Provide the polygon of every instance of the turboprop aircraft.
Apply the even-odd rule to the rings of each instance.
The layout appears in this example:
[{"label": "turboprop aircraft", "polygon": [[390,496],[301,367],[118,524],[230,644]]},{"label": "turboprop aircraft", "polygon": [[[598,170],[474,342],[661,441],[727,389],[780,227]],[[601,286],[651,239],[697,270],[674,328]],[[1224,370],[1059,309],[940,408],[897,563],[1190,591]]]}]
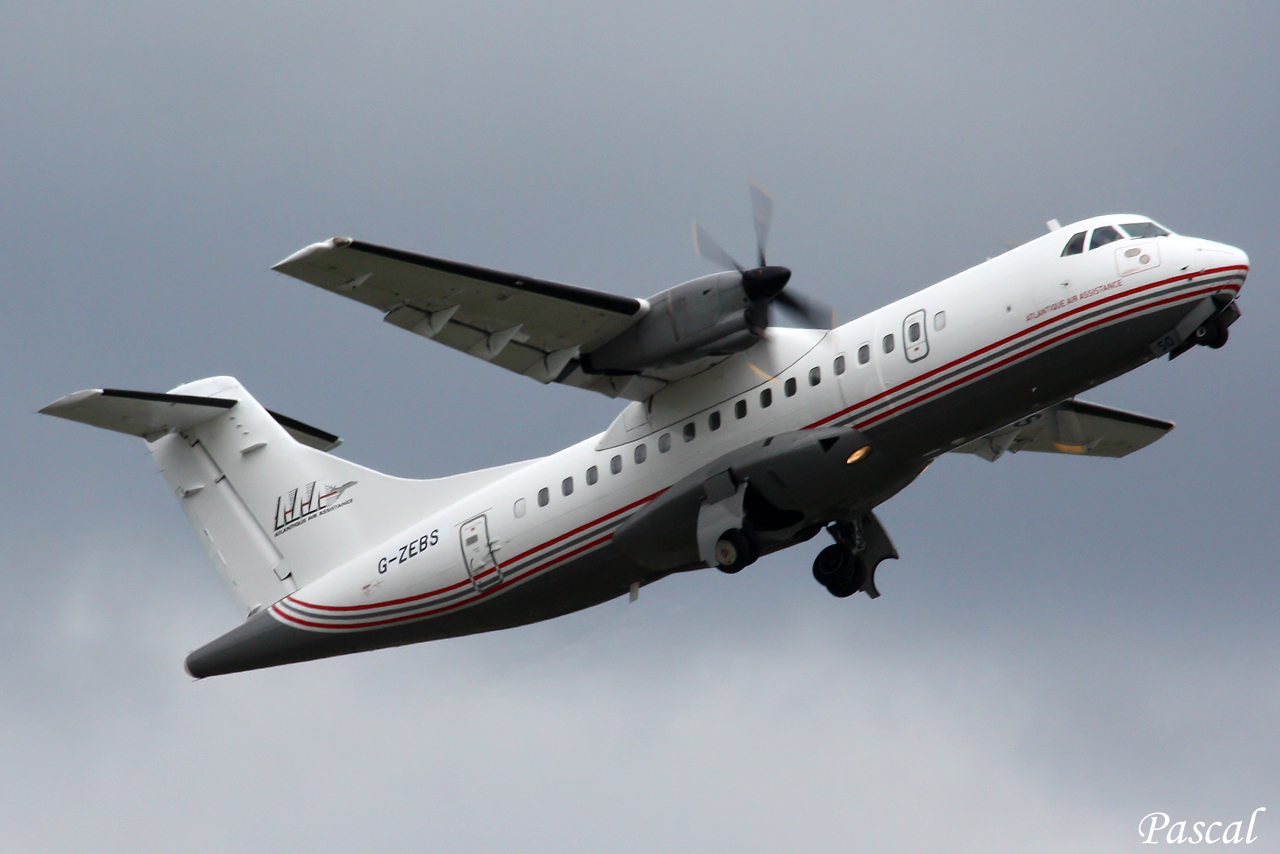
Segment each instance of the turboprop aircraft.
[{"label": "turboprop aircraft", "polygon": [[66,396],[40,411],[143,438],[232,595],[248,615],[244,623],[189,655],[185,668],[196,678],[516,626],[543,620],[625,595],[673,573],[709,566],[734,574],[758,559],[827,532],[832,542],[817,552],[812,574],[833,596],[877,595],[877,565],[898,554],[873,511],[945,452],[973,453],[992,461],[1019,450],[1120,458],[1166,435],[1172,423],[1080,401],[1074,396],[1159,356],[1177,357],[1198,344],[1221,348],[1239,312],[1235,300],[1249,270],[1246,253],[1229,245],[1175,234],[1143,215],[1104,215],[1061,227],[993,259],[836,328],[783,328],[769,324],[774,303],[814,322],[818,310],[786,289],[791,271],[766,264],[764,248],[773,202],[754,189],[758,265],[744,269],[695,227],[698,248],[726,268],[641,300],[463,264],[341,237],[305,247],[273,269],[376,309],[387,323],[544,383],[555,382],[630,401],[606,430],[549,456],[433,480],[407,480],[384,475],[334,456],[338,437],[266,409],[232,377],[211,377],[160,393],[97,389]]}]

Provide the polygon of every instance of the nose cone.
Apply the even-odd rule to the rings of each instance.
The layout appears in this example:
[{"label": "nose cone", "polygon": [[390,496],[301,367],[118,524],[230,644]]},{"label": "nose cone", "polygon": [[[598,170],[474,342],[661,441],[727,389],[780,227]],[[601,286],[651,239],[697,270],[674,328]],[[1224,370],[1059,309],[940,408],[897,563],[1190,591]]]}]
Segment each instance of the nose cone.
[{"label": "nose cone", "polygon": [[1223,248],[1232,259],[1232,266],[1236,266],[1243,267],[1246,275],[1249,267],[1249,257],[1245,251],[1236,247],[1222,244]]},{"label": "nose cone", "polygon": [[1228,244],[1205,240],[1197,240],[1194,245],[1194,254],[1199,267],[1203,270],[1238,270],[1243,274],[1247,274],[1249,266],[1249,257],[1243,250]]},{"label": "nose cone", "polygon": [[748,298],[754,301],[773,298],[781,292],[791,277],[791,272],[788,268],[776,266],[765,266],[742,271],[743,288]]}]

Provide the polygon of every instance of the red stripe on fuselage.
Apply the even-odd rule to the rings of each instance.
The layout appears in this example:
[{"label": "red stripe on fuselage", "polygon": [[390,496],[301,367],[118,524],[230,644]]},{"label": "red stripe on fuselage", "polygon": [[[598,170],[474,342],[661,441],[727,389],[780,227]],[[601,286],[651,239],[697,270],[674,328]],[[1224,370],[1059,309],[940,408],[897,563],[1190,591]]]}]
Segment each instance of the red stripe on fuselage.
[{"label": "red stripe on fuselage", "polygon": [[[333,606],[313,604],[302,600],[293,595],[286,597],[293,603],[314,610],[345,612],[367,610],[392,606],[420,600],[446,593],[471,584],[471,579],[467,579],[442,588],[425,593],[383,602],[348,606]],[[556,544],[567,538],[607,521],[625,512],[655,499],[670,487],[666,487],[648,496],[616,510],[558,536],[524,552],[499,565],[505,567]],[[495,570],[489,569],[482,576]]]},{"label": "red stripe on fuselage", "polygon": [[[1077,307],[1055,317],[1044,320],[1030,327],[906,381],[808,425],[802,429],[813,429],[894,394],[1014,341],[1027,336],[1041,329],[1058,323],[1081,312],[1152,289],[1182,281],[1236,270],[1249,271],[1243,264],[1183,275],[1130,289]],[[1240,285],[1233,288],[1217,286],[1208,290],[1233,289],[1238,292]]]},{"label": "red stripe on fuselage", "polygon": [[1160,306],[1185,300],[1226,289],[1220,285],[1207,288],[1148,303],[1098,319],[1084,326],[1070,330],[1027,349],[1014,354],[981,370],[912,398],[894,407],[855,425],[859,428],[871,425],[905,409],[922,403],[942,393],[970,382],[1048,347],[1089,330],[1124,317]]},{"label": "red stripe on fuselage", "polygon": [[424,618],[454,610],[481,600],[533,574],[547,569],[608,541],[613,538],[613,531],[602,537],[514,576],[485,591],[478,591],[475,596],[437,608],[380,620],[373,620],[355,623],[325,623],[306,620],[285,612],[277,605],[273,605],[271,610],[277,617],[304,626],[326,629],[358,629],[375,628]]}]

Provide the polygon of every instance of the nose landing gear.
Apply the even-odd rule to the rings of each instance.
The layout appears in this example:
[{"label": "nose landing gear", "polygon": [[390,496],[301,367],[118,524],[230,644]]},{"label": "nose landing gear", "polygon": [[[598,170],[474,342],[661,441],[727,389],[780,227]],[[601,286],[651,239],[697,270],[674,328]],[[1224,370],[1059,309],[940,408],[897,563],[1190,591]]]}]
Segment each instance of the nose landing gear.
[{"label": "nose landing gear", "polygon": [[720,571],[730,574],[736,573],[757,560],[761,552],[759,538],[748,522],[742,528],[730,529],[721,534],[715,544],[714,555],[716,566]]},{"label": "nose landing gear", "polygon": [[833,522],[827,529],[837,542],[823,549],[814,560],[813,577],[837,598],[845,598],[863,590],[872,598],[877,598],[880,594],[875,585],[874,575],[879,564],[886,559],[897,559],[898,555],[883,528],[872,513],[866,513],[852,519]]},{"label": "nose landing gear", "polygon": [[1221,319],[1215,317],[1196,329],[1192,336],[1195,342],[1213,349],[1219,349],[1227,343],[1229,335],[1229,330],[1227,325],[1223,323]]}]

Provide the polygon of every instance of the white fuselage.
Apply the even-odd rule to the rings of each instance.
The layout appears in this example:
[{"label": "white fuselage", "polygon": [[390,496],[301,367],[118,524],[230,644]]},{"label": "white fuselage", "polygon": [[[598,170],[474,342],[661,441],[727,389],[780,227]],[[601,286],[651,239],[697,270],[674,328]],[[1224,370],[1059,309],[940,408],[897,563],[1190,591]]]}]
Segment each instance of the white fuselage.
[{"label": "white fuselage", "polygon": [[[295,628],[342,633],[417,623],[445,615],[475,614],[474,627],[458,622],[449,635],[493,628],[482,617],[489,603],[507,600],[502,624],[513,624],[525,583],[563,570],[607,548],[617,524],[685,476],[750,441],[810,427],[847,424],[869,434],[900,429],[916,460],[928,459],[1156,356],[1148,346],[1190,306],[1212,295],[1237,293],[1247,273],[1247,257],[1233,247],[1176,235],[1127,239],[1065,257],[1062,253],[1071,233],[1145,218],[1112,216],[1072,224],[828,332],[773,328],[767,340],[697,375],[671,385],[646,402],[630,404],[609,429],[549,456],[531,461],[458,500],[282,600],[270,610],[277,619]],[[661,577],[635,570],[620,589]],[[1089,352],[1089,359],[1066,359],[1068,352]],[[1090,339],[1087,350],[1067,350]]]}]

